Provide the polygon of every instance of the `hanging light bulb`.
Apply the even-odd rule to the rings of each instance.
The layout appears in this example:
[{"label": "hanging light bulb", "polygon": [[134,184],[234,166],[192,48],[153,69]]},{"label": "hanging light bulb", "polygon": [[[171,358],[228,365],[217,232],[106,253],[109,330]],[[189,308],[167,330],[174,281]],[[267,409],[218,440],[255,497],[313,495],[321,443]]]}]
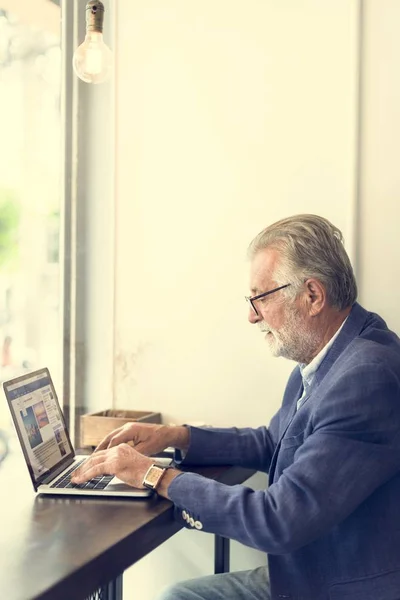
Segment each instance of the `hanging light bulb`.
[{"label": "hanging light bulb", "polygon": [[99,83],[103,82],[109,77],[112,66],[112,53],[103,40],[103,34],[104,6],[102,2],[98,0],[90,0],[86,5],[86,32],[85,41],[78,47],[73,56],[73,67],[76,74],[79,78],[88,83]]}]

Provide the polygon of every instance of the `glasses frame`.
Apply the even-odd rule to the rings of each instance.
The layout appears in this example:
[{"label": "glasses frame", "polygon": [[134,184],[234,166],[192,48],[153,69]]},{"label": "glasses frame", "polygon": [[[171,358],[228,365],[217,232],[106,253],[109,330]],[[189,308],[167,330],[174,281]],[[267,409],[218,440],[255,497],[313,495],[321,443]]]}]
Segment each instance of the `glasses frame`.
[{"label": "glasses frame", "polygon": [[256,316],[260,316],[258,311],[254,304],[254,302],[258,300],[276,292],[290,286],[291,284],[289,283],[284,285],[283,285],[263,293],[251,297],[249,296],[245,296],[245,299],[251,307]]}]

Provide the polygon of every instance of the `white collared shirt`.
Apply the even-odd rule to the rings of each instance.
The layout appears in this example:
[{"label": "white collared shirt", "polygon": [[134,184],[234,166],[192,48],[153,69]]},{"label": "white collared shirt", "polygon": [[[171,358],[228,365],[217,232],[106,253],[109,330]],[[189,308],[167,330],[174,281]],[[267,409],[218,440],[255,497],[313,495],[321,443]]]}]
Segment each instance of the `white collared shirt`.
[{"label": "white collared shirt", "polygon": [[300,364],[299,362],[299,367],[302,378],[303,384],[303,391],[302,396],[298,399],[297,404],[297,410],[299,409],[303,401],[308,394],[315,376],[315,374],[323,361],[323,360],[339,334],[343,326],[347,319],[346,317],[339,329],[322,349],[314,358],[309,364]]}]

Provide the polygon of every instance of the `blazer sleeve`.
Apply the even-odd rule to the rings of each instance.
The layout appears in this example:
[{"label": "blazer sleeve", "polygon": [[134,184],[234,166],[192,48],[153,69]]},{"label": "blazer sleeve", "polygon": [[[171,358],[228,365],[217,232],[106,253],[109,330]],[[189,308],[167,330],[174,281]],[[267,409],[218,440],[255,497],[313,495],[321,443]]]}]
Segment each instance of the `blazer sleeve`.
[{"label": "blazer sleeve", "polygon": [[246,428],[204,428],[190,427],[190,446],[183,460],[178,450],[175,456],[175,462],[187,465],[233,465],[251,468],[261,471],[268,472],[269,467],[276,444],[272,433],[275,429],[273,421],[279,417],[275,416],[271,422],[270,428],[260,427],[256,429]]},{"label": "blazer sleeve", "polygon": [[234,539],[249,546],[274,554],[291,552],[323,535],[353,512],[367,497],[400,470],[400,389],[398,372],[387,364],[372,362],[354,365],[340,374],[324,392],[323,400],[315,412],[313,428],[307,438],[292,445],[282,445],[279,451],[289,453],[289,464],[277,481],[265,491],[255,491],[242,486],[230,487],[191,473],[182,473],[170,484],[169,495],[178,508],[177,515],[185,511],[202,524],[203,530]]}]

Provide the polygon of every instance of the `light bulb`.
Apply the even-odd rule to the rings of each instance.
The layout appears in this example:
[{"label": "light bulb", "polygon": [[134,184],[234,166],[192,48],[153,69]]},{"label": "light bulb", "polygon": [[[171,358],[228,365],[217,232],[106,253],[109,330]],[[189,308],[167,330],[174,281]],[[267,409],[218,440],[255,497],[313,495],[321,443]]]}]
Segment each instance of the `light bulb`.
[{"label": "light bulb", "polygon": [[86,32],[85,41],[78,47],[73,56],[73,67],[75,72],[79,78],[88,83],[100,83],[105,81],[109,76],[112,68],[113,56],[111,51],[104,42],[102,33],[103,29],[104,9],[104,5],[98,0],[90,0],[86,6]]}]

